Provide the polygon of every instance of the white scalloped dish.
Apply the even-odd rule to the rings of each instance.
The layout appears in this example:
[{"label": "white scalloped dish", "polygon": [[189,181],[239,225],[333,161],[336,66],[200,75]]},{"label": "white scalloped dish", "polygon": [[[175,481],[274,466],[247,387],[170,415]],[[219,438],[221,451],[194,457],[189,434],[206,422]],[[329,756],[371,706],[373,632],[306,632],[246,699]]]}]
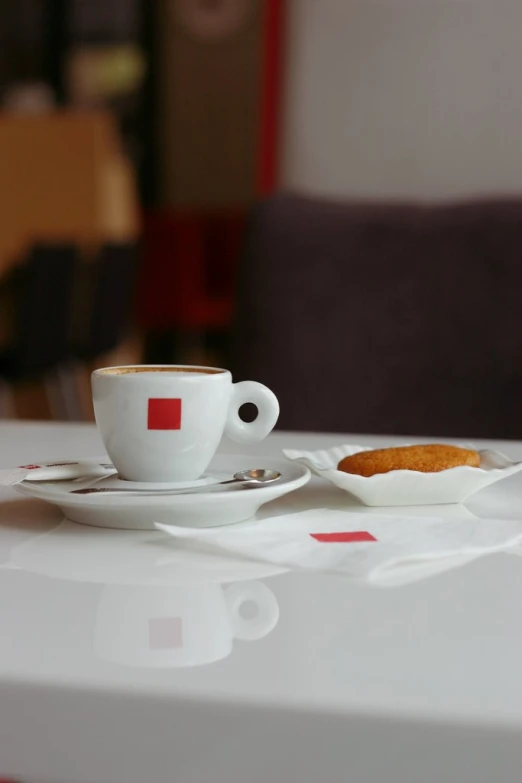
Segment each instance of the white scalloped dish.
[{"label": "white scalloped dish", "polygon": [[296,461],[307,466],[318,476],[329,481],[352,495],[366,506],[393,506],[445,504],[461,502],[485,487],[522,470],[522,462],[514,462],[499,452],[488,450],[479,451],[481,459],[480,467],[461,466],[434,473],[426,473],[409,470],[398,470],[383,474],[367,477],[347,473],[337,470],[337,465],[344,457],[371,449],[359,445],[347,444],[333,448],[317,451],[283,450],[284,455],[291,461]]}]

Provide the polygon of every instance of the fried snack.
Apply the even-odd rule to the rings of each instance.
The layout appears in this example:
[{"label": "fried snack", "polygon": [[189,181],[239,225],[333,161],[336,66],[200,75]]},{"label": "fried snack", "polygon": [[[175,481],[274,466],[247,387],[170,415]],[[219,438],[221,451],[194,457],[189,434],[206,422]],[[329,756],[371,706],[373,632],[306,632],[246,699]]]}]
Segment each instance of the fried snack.
[{"label": "fried snack", "polygon": [[462,465],[473,467],[480,467],[480,455],[476,451],[449,445],[437,444],[428,444],[389,448],[360,452],[343,458],[338,465],[338,470],[367,477],[397,470],[410,470],[428,473],[438,472]]}]

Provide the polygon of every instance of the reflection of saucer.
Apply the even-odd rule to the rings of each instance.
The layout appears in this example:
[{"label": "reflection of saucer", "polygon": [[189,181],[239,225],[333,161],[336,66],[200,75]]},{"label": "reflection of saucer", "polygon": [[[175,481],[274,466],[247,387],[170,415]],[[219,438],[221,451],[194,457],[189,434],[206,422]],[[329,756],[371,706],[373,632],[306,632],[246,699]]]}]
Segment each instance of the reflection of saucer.
[{"label": "reflection of saucer", "polygon": [[153,529],[155,522],[185,526],[207,527],[231,524],[251,518],[263,504],[276,499],[306,484],[310,476],[309,468],[282,460],[270,459],[270,464],[265,466],[266,458],[228,455],[216,455],[207,472],[216,481],[227,479],[240,470],[264,467],[269,467],[282,473],[282,478],[277,482],[253,489],[238,489],[200,494],[127,496],[114,494],[72,495],[71,490],[95,485],[136,487],[136,484],[109,477],[98,481],[22,482],[14,488],[21,493],[59,506],[67,518],[80,523],[102,527],[133,529]]},{"label": "reflection of saucer", "polygon": [[283,573],[288,570],[280,566],[257,562],[252,562],[229,555],[196,553],[174,543],[168,535],[141,531],[119,531],[82,526],[66,520],[57,527],[14,548],[11,553],[12,562],[23,570],[54,578],[78,582],[129,585],[158,585],[169,586],[211,582],[221,583],[263,578]]},{"label": "reflection of saucer", "polygon": [[227,556],[195,553],[174,545],[170,537],[147,531],[123,531],[84,526],[65,520],[55,528],[14,547],[10,552],[11,560],[3,566],[66,581],[103,584],[97,607],[93,641],[95,653],[101,659],[126,666],[152,668],[174,668],[202,665],[223,659],[232,653],[235,640],[254,641],[263,638],[273,630],[279,618],[279,609],[276,597],[260,579],[286,572],[286,568]]}]

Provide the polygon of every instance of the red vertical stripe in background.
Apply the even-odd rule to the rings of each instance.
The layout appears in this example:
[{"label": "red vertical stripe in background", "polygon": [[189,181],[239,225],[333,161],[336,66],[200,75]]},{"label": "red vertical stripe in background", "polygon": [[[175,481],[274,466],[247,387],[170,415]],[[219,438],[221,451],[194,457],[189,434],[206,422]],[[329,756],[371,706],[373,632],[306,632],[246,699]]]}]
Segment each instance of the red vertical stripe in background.
[{"label": "red vertical stripe in background", "polygon": [[262,52],[262,77],[260,103],[260,135],[258,169],[258,190],[260,195],[266,195],[277,187],[279,159],[278,160],[282,87],[284,30],[285,12],[285,0],[264,0],[264,22]]}]

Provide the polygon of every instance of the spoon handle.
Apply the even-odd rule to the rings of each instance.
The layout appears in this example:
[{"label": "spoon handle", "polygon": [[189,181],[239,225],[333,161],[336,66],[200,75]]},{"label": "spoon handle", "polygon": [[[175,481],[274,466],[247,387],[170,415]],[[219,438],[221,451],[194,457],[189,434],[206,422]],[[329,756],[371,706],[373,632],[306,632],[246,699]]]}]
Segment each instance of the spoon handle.
[{"label": "spoon handle", "polygon": [[100,494],[124,494],[130,496],[136,496],[151,495],[155,496],[162,495],[173,495],[196,494],[207,492],[218,491],[230,488],[223,486],[233,484],[237,486],[257,486],[253,483],[249,482],[241,482],[236,479],[230,479],[222,482],[183,489],[173,490],[165,489],[151,490],[147,489],[139,490],[132,488],[89,487],[70,491],[69,494],[81,495]]}]

